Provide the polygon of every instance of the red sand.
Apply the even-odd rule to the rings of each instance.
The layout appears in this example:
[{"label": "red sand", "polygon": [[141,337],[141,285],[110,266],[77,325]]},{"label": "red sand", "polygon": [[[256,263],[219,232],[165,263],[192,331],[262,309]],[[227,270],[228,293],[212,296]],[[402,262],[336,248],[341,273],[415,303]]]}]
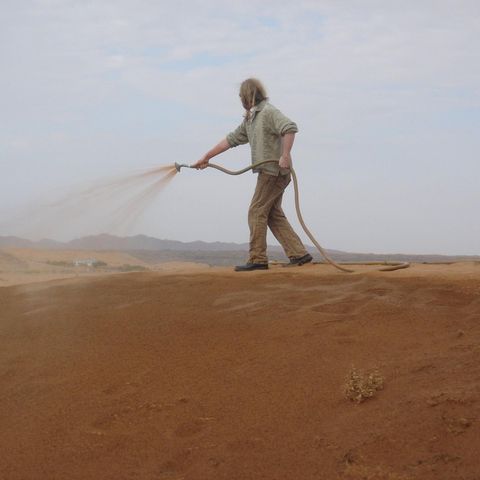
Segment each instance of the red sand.
[{"label": "red sand", "polygon": [[[197,273],[140,273],[62,280],[0,289],[0,479],[154,479],[158,480],[203,479],[247,480],[416,479],[480,479],[480,266],[474,263],[448,266],[414,266],[409,270],[386,273],[339,274],[324,265],[237,274],[225,269],[206,269]],[[377,367],[385,379],[385,389],[360,405],[344,399],[345,378],[353,365],[360,369]]]}]

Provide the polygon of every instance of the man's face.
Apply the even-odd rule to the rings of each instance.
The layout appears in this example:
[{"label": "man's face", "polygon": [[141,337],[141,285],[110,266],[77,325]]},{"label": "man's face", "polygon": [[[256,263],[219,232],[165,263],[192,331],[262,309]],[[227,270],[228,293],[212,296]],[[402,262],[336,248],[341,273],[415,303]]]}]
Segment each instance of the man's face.
[{"label": "man's face", "polygon": [[243,106],[245,110],[249,110],[251,108],[247,103],[245,99],[240,95],[239,95],[242,105]]}]

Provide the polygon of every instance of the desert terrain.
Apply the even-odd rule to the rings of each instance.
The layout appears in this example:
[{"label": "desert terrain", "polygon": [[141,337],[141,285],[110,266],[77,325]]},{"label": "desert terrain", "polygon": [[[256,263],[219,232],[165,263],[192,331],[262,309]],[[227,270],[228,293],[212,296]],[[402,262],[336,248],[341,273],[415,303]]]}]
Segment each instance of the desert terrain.
[{"label": "desert terrain", "polygon": [[[103,253],[96,256],[110,268],[74,270],[70,263],[86,253],[62,252],[53,258],[51,252],[3,251],[0,260],[0,478],[11,480],[55,479],[256,480],[335,480],[480,479],[480,262],[469,262],[446,265],[413,265],[407,270],[379,273],[372,267],[356,267],[356,274],[339,273],[326,265],[313,265],[291,268],[275,266],[268,271],[237,273],[226,267],[173,263],[156,269],[124,254]],[[353,381],[373,371],[383,385],[351,400]],[[125,265],[144,267],[145,271],[125,273]]]},{"label": "desert terrain", "polygon": [[[21,248],[0,249],[0,287],[33,283],[59,279],[97,276],[114,273],[151,270],[168,272],[172,271],[179,272],[188,272],[203,269],[208,266],[199,262],[171,261],[164,261],[158,262],[154,260],[145,261],[138,257],[125,252],[102,250],[61,250]],[[93,261],[93,265],[84,263]]]}]

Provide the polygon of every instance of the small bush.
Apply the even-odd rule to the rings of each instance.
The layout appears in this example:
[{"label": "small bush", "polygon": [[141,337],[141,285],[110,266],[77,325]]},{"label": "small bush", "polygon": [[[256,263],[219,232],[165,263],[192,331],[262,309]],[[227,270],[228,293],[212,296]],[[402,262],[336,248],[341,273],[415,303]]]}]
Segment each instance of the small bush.
[{"label": "small bush", "polygon": [[93,267],[97,268],[102,267],[106,267],[107,265],[107,263],[102,261],[97,260],[93,265]]},{"label": "small bush", "polygon": [[374,396],[377,391],[383,389],[384,385],[384,377],[376,370],[365,372],[358,371],[354,366],[346,378],[345,393],[346,398],[356,402],[360,403]]},{"label": "small bush", "polygon": [[63,267],[69,267],[73,266],[73,264],[72,262],[60,261],[52,261],[48,260],[47,259],[46,264],[54,266]]},{"label": "small bush", "polygon": [[146,267],[139,265],[135,265],[125,264],[117,268],[121,272],[141,271],[146,271],[147,269]]}]

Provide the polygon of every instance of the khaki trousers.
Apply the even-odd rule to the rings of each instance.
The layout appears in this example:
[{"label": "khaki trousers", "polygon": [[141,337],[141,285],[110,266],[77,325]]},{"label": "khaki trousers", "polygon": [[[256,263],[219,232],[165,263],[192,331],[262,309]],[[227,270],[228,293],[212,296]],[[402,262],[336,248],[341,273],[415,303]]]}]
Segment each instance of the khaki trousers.
[{"label": "khaki trousers", "polygon": [[250,263],[268,263],[268,258],[266,253],[267,245],[267,225],[275,237],[279,241],[288,258],[298,258],[308,254],[299,237],[294,231],[286,218],[281,206],[283,194],[285,189],[291,181],[291,174],[274,176],[264,173],[259,173],[256,188],[250,206],[248,214],[248,219],[250,231]]}]

